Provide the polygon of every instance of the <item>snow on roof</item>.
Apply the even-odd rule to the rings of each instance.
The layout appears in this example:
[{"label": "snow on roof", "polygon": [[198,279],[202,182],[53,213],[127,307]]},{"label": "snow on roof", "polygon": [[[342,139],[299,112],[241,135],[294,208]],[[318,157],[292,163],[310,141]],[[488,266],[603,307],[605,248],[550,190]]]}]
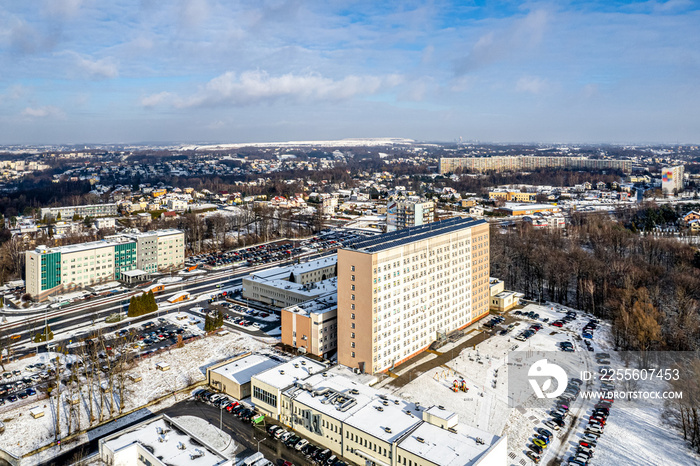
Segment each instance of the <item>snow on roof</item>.
[{"label": "snow on roof", "polygon": [[451,411],[445,409],[438,406],[432,406],[425,411],[432,416],[445,420],[449,420],[458,415]]},{"label": "snow on roof", "polygon": [[294,305],[282,309],[287,311],[296,313],[300,315],[308,316],[312,313],[317,314],[321,314],[338,309],[337,308],[337,293],[332,293]]},{"label": "snow on roof", "polygon": [[259,373],[274,367],[280,364],[279,362],[263,355],[254,354],[232,361],[213,370],[211,372],[221,375],[241,385],[245,384],[251,381],[251,377]]},{"label": "snow on roof", "polygon": [[250,278],[256,278],[270,280],[287,280],[292,272],[296,275],[305,273],[335,265],[337,261],[337,256],[330,256],[312,261],[291,265],[284,267],[276,267],[252,273]]},{"label": "snow on roof", "polygon": [[414,427],[423,422],[419,407],[413,403],[393,397],[386,397],[386,401],[378,396],[344,421],[345,423],[372,436],[391,444],[396,441]]},{"label": "snow on roof", "polygon": [[327,369],[324,364],[303,356],[298,357],[278,366],[257,374],[253,376],[256,380],[282,390],[290,386],[297,380],[305,379],[309,376]]},{"label": "snow on roof", "polygon": [[276,288],[287,290],[289,290],[295,293],[306,296],[310,299],[316,297],[329,295],[337,293],[337,279],[336,277],[312,283],[301,284],[279,279],[280,280],[261,279],[255,276],[248,276],[248,280]]},{"label": "snow on roof", "polygon": [[[443,466],[467,466],[475,464],[479,457],[501,438],[477,428],[460,425],[458,433],[454,433],[426,422],[399,443],[399,447],[431,462]],[[483,440],[483,444],[477,443],[476,438]]]},{"label": "snow on roof", "polygon": [[228,465],[232,463],[219,452],[208,446],[205,442],[186,431],[182,426],[165,415],[146,421],[128,429],[119,432],[102,440],[100,444],[114,452],[140,444],[163,463],[173,466],[185,465],[196,466]]}]

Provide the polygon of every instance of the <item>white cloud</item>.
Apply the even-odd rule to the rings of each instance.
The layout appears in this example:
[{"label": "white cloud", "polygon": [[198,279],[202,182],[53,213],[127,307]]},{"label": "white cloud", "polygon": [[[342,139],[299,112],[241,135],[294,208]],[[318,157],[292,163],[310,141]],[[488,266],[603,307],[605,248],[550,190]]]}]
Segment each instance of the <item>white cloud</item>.
[{"label": "white cloud", "polygon": [[29,118],[37,118],[58,117],[63,115],[63,112],[59,108],[52,106],[44,106],[40,107],[28,107],[24,109],[21,113],[22,116]]},{"label": "white cloud", "polygon": [[104,79],[111,79],[119,77],[119,68],[117,60],[112,57],[107,57],[100,59],[92,59],[91,57],[68,50],[54,54],[59,57],[66,56],[71,58],[72,63],[67,63],[68,70],[68,74],[76,78],[84,79],[85,78],[97,80]]},{"label": "white cloud", "polygon": [[526,76],[519,79],[516,84],[516,90],[520,92],[526,92],[534,94],[539,94],[548,89],[550,86],[547,80],[537,77],[530,76]]},{"label": "white cloud", "polygon": [[376,76],[348,76],[339,80],[324,77],[317,74],[296,75],[291,73],[279,76],[271,76],[263,71],[247,71],[240,74],[229,71],[209,81],[200,91],[189,97],[183,98],[164,92],[145,97],[142,101],[142,105],[151,106],[167,103],[180,108],[197,107],[204,106],[209,107],[229,105],[242,106],[281,100],[288,100],[297,102],[320,101],[337,101],[346,100],[359,95],[371,95],[400,84],[404,79],[398,75]]},{"label": "white cloud", "polygon": [[142,98],[141,101],[141,105],[145,107],[154,107],[168,102],[172,102],[175,97],[175,95],[169,92],[162,92],[150,95]]},{"label": "white cloud", "polygon": [[544,10],[536,10],[529,13],[524,17],[516,21],[507,29],[503,31],[490,31],[480,36],[467,56],[456,62],[455,69],[457,76],[472,72],[484,66],[513,56],[517,53],[533,49],[541,43],[545,31],[550,20],[550,14]]}]

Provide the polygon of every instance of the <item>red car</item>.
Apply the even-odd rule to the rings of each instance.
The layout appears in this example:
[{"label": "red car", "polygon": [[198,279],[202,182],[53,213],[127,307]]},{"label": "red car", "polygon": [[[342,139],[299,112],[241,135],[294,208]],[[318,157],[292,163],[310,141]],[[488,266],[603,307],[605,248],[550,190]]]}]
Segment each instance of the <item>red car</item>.
[{"label": "red car", "polygon": [[556,321],[551,324],[551,325],[557,327],[563,327],[563,323],[558,321]]},{"label": "red car", "polygon": [[283,466],[294,466],[292,465],[294,464],[289,461],[285,461],[283,464]]}]

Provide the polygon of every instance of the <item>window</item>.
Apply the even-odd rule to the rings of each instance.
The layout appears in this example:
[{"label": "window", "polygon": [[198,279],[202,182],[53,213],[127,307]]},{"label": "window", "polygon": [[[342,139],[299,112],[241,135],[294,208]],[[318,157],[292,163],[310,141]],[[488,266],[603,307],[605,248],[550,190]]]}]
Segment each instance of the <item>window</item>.
[{"label": "window", "polygon": [[263,390],[256,386],[253,386],[253,397],[258,399],[264,402],[273,407],[277,407],[277,396],[269,393],[267,391]]},{"label": "window", "polygon": [[354,339],[355,338],[355,334],[353,331],[351,334],[351,338]]},{"label": "window", "polygon": [[355,281],[355,275],[351,275],[351,281]]},{"label": "window", "polygon": [[351,328],[354,329],[355,329],[355,323],[351,323]]},{"label": "window", "polygon": [[351,296],[351,300],[355,301],[353,300],[355,300],[355,296],[353,293]]},{"label": "window", "polygon": [[353,264],[351,267],[351,271],[355,272],[353,271],[355,271],[355,267]]},{"label": "window", "polygon": [[355,285],[353,285],[355,284],[351,285],[351,290],[354,291],[355,291]]},{"label": "window", "polygon": [[355,310],[355,304],[351,304],[351,309],[354,310]]},{"label": "window", "polygon": [[355,319],[355,314],[353,313],[351,313],[351,319],[355,320],[353,319]]},{"label": "window", "polygon": [[351,357],[354,358],[355,358],[355,354],[354,350],[351,354]]},{"label": "window", "polygon": [[355,342],[351,342],[351,347],[354,348],[355,348]]}]

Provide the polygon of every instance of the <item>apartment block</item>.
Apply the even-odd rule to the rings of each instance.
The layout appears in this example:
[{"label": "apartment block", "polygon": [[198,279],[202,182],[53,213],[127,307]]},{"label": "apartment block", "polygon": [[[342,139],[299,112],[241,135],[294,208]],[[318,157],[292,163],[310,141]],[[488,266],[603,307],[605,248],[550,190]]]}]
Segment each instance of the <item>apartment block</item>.
[{"label": "apartment block", "polygon": [[108,204],[100,204],[76,206],[56,207],[41,208],[40,215],[42,219],[46,217],[51,217],[55,220],[71,220],[76,214],[80,217],[97,217],[114,216],[118,214],[117,203],[112,203]]},{"label": "apartment block", "polygon": [[684,184],[683,178],[684,176],[684,165],[677,165],[679,166],[665,167],[662,170],[662,192],[666,195],[673,195],[683,190]]},{"label": "apartment block", "polygon": [[434,221],[434,203],[431,201],[400,201],[396,202],[392,201],[387,205],[387,232],[394,231],[415,226],[424,225]]},{"label": "apartment block", "polygon": [[488,314],[489,308],[489,227],[487,221],[468,218],[453,218],[360,240],[338,251],[338,362],[367,374],[385,371],[425,350],[440,337],[465,327]]},{"label": "apartment block", "polygon": [[[25,252],[26,260],[26,290],[33,298],[39,301],[46,299],[49,295],[73,289],[77,289],[122,278],[122,273],[139,269],[139,256],[148,255],[148,243],[139,240],[141,236],[154,238],[156,250],[152,254],[157,258],[154,266],[143,270],[149,272],[164,270],[184,264],[184,233],[178,230],[163,230],[139,235],[118,235],[110,236],[101,241],[83,243],[53,248],[39,246],[34,250]],[[149,265],[142,261],[141,265]]]},{"label": "apartment block", "polygon": [[604,169],[617,169],[629,174],[631,168],[629,160],[596,159],[591,159],[584,157],[558,157],[536,156],[495,156],[491,157],[465,157],[441,158],[439,164],[441,174],[452,173],[459,169],[474,172],[499,171],[528,171],[545,168],[570,168],[593,169],[599,170]]}]

